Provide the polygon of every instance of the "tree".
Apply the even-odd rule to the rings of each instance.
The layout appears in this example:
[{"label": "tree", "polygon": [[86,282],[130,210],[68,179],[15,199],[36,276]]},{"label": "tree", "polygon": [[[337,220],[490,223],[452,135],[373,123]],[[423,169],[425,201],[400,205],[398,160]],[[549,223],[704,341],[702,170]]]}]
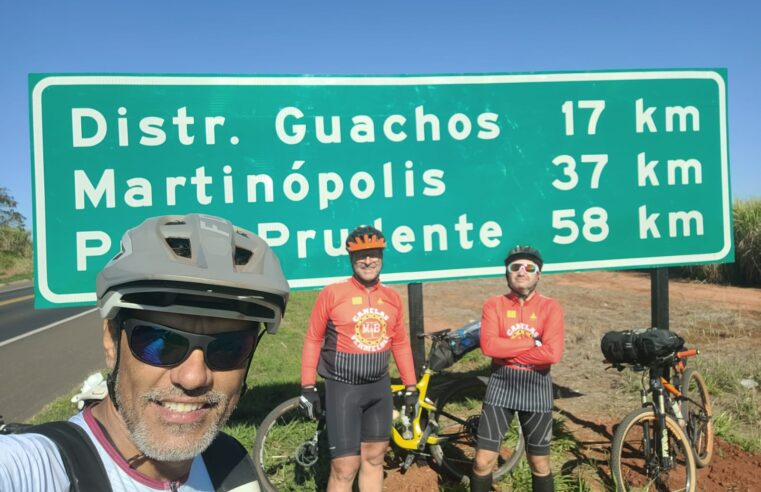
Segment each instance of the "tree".
[{"label": "tree", "polygon": [[7,227],[20,229],[24,229],[25,217],[16,210],[17,205],[16,201],[5,187],[0,187],[0,227]]}]

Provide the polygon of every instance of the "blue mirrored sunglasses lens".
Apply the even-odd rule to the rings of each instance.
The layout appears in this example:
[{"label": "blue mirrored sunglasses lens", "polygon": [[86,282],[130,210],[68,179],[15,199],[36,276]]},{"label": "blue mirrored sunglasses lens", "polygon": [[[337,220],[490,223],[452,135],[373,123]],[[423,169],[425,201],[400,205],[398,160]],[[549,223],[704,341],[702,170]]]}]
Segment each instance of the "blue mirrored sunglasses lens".
[{"label": "blue mirrored sunglasses lens", "polygon": [[189,343],[187,339],[179,334],[168,331],[157,327],[146,325],[140,325],[134,327],[130,341],[130,345],[131,349],[137,358],[146,363],[159,366],[167,366],[177,364],[183,360],[188,351]]},{"label": "blue mirrored sunglasses lens", "polygon": [[245,332],[225,333],[216,335],[214,341],[210,342],[206,350],[206,357],[207,363],[211,369],[223,370],[227,370],[240,367],[245,360],[250,356],[255,344],[255,331],[247,331]]}]

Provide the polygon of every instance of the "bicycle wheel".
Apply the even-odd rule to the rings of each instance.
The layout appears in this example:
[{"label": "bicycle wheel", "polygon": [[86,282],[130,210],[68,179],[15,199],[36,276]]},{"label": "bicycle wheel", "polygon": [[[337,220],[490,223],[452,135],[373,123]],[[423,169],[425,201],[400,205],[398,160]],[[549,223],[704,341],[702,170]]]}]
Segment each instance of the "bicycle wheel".
[{"label": "bicycle wheel", "polygon": [[682,392],[689,400],[682,400],[682,413],[686,423],[685,431],[692,445],[694,451],[696,464],[700,468],[707,466],[713,456],[714,438],[714,433],[711,415],[711,406],[710,399],[706,384],[701,374],[692,368],[687,368],[682,377]]},{"label": "bicycle wheel", "polygon": [[614,481],[619,491],[680,491],[693,492],[696,487],[696,469],[693,453],[688,439],[676,420],[669,415],[665,416],[668,435],[669,457],[664,462],[658,454],[656,442],[660,442],[660,433],[656,430],[657,418],[655,412],[649,408],[641,408],[629,414],[618,427],[614,435],[611,453],[611,468]]},{"label": "bicycle wheel", "polygon": [[[459,381],[437,399],[437,410],[433,417],[438,425],[439,444],[431,446],[432,455],[437,464],[455,478],[467,483],[473,464],[477,443],[477,432],[487,383],[477,378],[471,378],[463,381]],[[498,479],[514,468],[524,451],[525,445],[517,418],[513,418],[510,427],[503,440],[499,453],[497,467],[493,473],[493,478]]]},{"label": "bicycle wheel", "polygon": [[295,491],[313,491],[326,490],[330,469],[330,458],[324,420],[318,421],[304,417],[299,410],[299,397],[285,401],[270,412],[265,418],[257,431],[252,453],[253,459],[262,489],[268,492]]}]

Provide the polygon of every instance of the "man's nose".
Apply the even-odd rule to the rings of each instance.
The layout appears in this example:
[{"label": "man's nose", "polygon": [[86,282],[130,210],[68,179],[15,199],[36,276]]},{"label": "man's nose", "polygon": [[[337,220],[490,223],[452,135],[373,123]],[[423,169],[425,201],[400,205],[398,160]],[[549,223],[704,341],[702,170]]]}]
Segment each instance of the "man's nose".
[{"label": "man's nose", "polygon": [[203,351],[197,347],[191,353],[181,364],[172,369],[172,382],[187,390],[192,390],[212,385],[213,377],[212,372],[206,364]]}]

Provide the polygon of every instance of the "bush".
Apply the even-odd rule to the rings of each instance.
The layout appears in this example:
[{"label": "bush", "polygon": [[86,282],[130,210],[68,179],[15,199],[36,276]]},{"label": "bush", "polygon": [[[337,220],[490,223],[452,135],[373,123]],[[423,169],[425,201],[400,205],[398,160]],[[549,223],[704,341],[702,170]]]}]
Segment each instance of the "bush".
[{"label": "bush", "polygon": [[10,256],[31,257],[32,247],[30,232],[22,229],[0,226],[0,252]]},{"label": "bush", "polygon": [[750,285],[761,285],[761,199],[744,202],[736,202],[733,211],[735,247],[735,259],[736,275],[742,283]]},{"label": "bush", "polygon": [[735,257],[735,263],[684,266],[672,269],[675,276],[687,277],[714,283],[730,284],[741,286],[761,286],[761,198],[745,201],[736,200],[733,206],[733,214]]}]

